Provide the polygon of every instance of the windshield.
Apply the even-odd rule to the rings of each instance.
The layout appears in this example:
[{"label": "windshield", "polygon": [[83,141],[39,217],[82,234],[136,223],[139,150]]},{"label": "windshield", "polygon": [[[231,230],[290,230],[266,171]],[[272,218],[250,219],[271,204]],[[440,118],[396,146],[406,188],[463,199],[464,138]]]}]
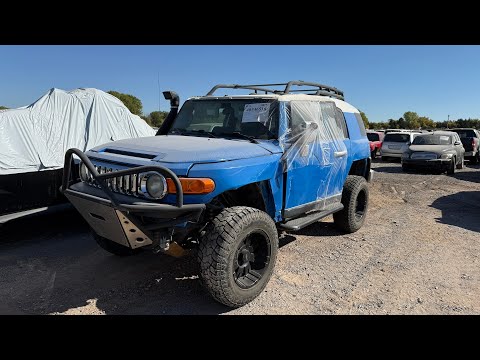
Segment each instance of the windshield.
[{"label": "windshield", "polygon": [[386,135],[385,134],[384,142],[394,142],[405,143],[409,142],[410,138],[410,136],[408,133],[402,134],[394,134],[390,133]]},{"label": "windshield", "polygon": [[448,145],[452,143],[451,141],[452,137],[447,135],[419,135],[413,140],[412,145]]},{"label": "windshield", "polygon": [[449,130],[455,132],[459,135],[460,138],[475,137],[476,137],[475,131],[473,130]]},{"label": "windshield", "polygon": [[189,100],[185,102],[175,120],[168,134],[177,134],[195,136],[209,135],[212,137],[227,137],[237,134],[236,138],[243,138],[239,134],[249,137],[259,139],[274,139],[278,137],[278,102],[274,99],[269,99],[256,98],[252,99],[222,99],[200,100]]},{"label": "windshield", "polygon": [[380,141],[379,135],[376,133],[367,133],[367,137],[369,141]]}]

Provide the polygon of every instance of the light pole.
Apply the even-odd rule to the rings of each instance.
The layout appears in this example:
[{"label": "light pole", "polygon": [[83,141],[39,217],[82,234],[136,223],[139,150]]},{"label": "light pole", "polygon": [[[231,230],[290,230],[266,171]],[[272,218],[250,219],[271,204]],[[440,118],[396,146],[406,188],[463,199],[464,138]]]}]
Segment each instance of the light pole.
[{"label": "light pole", "polygon": [[451,115],[448,115],[447,126],[447,130],[449,127],[449,116]]}]

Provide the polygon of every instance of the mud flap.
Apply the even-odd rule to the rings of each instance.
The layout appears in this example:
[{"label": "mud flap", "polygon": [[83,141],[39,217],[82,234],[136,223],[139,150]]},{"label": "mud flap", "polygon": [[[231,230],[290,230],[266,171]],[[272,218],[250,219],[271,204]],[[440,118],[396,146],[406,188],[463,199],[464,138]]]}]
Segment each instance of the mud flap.
[{"label": "mud flap", "polygon": [[67,194],[65,194],[69,200],[92,228],[98,235],[122,245],[133,249],[152,244],[152,240],[129,219],[127,215],[107,205],[94,202]]}]

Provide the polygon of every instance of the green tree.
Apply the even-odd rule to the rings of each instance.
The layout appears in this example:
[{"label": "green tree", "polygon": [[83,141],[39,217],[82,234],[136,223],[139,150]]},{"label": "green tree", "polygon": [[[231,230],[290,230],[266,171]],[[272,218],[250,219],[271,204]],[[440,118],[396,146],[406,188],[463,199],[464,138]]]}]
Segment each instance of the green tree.
[{"label": "green tree", "polygon": [[4,106],[0,106],[0,110],[2,110],[9,109],[9,108]]},{"label": "green tree", "polygon": [[110,90],[108,93],[118,98],[130,111],[133,114],[140,116],[142,115],[143,107],[141,100],[134,96],[133,95],[121,93],[116,91]]},{"label": "green tree", "polygon": [[160,127],[168,114],[168,112],[162,111],[154,111],[150,113],[148,117],[151,125],[156,127]]},{"label": "green tree", "polygon": [[436,125],[434,121],[427,117],[423,116],[418,118],[419,126],[423,129],[432,129],[436,127]]},{"label": "green tree", "polygon": [[360,114],[363,121],[364,125],[366,129],[369,129],[369,123],[368,118],[364,112],[360,111]]},{"label": "green tree", "polygon": [[410,129],[418,129],[420,126],[420,124],[418,120],[419,118],[418,114],[415,112],[408,111],[404,113],[403,117],[405,121],[405,128]]}]

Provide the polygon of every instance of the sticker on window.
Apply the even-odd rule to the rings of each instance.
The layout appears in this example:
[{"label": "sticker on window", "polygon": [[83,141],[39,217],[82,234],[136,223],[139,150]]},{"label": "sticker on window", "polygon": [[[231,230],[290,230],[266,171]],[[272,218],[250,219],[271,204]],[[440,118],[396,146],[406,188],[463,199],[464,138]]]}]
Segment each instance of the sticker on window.
[{"label": "sticker on window", "polygon": [[246,104],[244,110],[242,118],[242,123],[255,122],[259,122],[263,124],[267,122],[269,114],[270,103],[255,103],[253,104]]}]

